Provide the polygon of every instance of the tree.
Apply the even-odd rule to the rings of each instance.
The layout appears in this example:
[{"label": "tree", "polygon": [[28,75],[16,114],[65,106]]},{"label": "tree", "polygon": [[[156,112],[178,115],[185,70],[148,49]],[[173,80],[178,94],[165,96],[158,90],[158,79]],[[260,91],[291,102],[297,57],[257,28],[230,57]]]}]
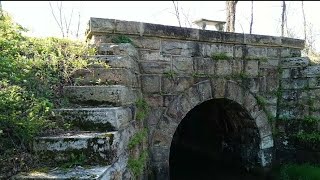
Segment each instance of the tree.
[{"label": "tree", "polygon": [[285,1],[282,1],[282,13],[281,28],[281,34],[282,38],[284,35],[284,27],[286,23],[286,17],[285,19],[286,15],[285,17],[286,13],[286,5]]},{"label": "tree", "polygon": [[[63,38],[65,37],[69,37],[72,33],[71,29],[70,29],[73,17],[73,8],[72,10],[69,19],[67,19],[63,9],[62,2],[58,3],[60,4],[57,3],[57,7],[58,13],[55,12],[53,7],[50,1],[49,3],[51,11],[52,14],[61,32]],[[77,29],[75,33],[77,38],[78,38],[79,33],[80,19],[80,13],[79,11],[79,16]]]},{"label": "tree", "polygon": [[[179,7],[179,3],[174,1],[173,2],[172,0],[175,13],[171,12],[170,13],[175,15],[177,19],[179,25],[181,28],[183,23],[185,27],[190,27],[191,29],[192,25],[192,24],[189,17],[189,10],[188,13],[185,13],[184,9],[180,6],[180,9]],[[183,15],[182,17],[184,18],[181,18],[181,13]]]},{"label": "tree", "polygon": [[181,23],[179,9],[178,1],[176,4],[175,1],[172,1],[174,6],[176,18],[177,18],[180,28],[181,27]]},{"label": "tree", "polygon": [[250,34],[252,34],[253,18],[253,1],[251,1],[251,15],[250,28]]},{"label": "tree", "polygon": [[238,1],[226,1],[227,20],[226,21],[226,31],[229,32],[235,32],[235,26],[236,10],[236,5]]}]

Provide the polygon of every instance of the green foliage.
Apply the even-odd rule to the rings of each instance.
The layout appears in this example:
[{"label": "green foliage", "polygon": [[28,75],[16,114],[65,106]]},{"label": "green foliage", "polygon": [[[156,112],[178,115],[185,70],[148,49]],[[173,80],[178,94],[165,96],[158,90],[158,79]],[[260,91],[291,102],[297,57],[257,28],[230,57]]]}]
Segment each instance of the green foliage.
[{"label": "green foliage", "polygon": [[312,132],[308,133],[301,131],[299,132],[294,136],[301,141],[309,143],[319,143],[320,141],[320,133],[318,132]]},{"label": "green foliage", "polygon": [[249,78],[249,75],[243,72],[242,71],[239,75],[241,79]]},{"label": "green foliage", "polygon": [[176,72],[172,71],[167,71],[169,72],[165,72],[164,75],[168,78],[173,78],[177,75]]},{"label": "green foliage", "polygon": [[35,95],[28,91],[24,88],[16,85],[10,85],[0,80],[0,125],[2,132],[0,136],[0,146],[4,148],[16,148],[17,144],[24,144],[30,141],[35,134],[43,127],[46,121],[45,117],[49,115],[52,105],[47,99],[40,97],[37,98]]},{"label": "green foliage", "polygon": [[147,116],[149,114],[150,108],[147,103],[144,99],[138,99],[136,102],[137,111],[136,116],[136,120],[144,120]]},{"label": "green foliage", "polygon": [[265,106],[267,104],[267,100],[263,97],[259,95],[256,96],[257,102],[258,104],[262,106]]},{"label": "green foliage", "polygon": [[194,78],[201,77],[205,77],[207,75],[195,72],[193,72],[192,75],[192,77],[196,77]]},{"label": "green foliage", "polygon": [[[0,16],[0,159],[5,161],[0,161],[0,174],[7,174],[7,172],[2,172],[5,164],[6,167],[15,164],[6,162],[5,152],[15,150],[14,152],[19,152],[29,150],[31,145],[32,138],[42,131],[48,128],[53,128],[53,124],[50,120],[52,106],[61,106],[59,97],[61,96],[63,86],[71,83],[71,74],[74,70],[88,66],[89,59],[87,57],[95,54],[95,49],[89,47],[84,43],[65,39],[51,38],[35,38],[24,36],[23,33],[25,29],[13,22],[11,18],[3,12],[4,16]],[[9,154],[11,158],[15,154]]]},{"label": "green foliage", "polygon": [[318,123],[320,120],[320,118],[316,116],[304,116],[303,121],[308,123],[313,124]]},{"label": "green foliage", "polygon": [[213,53],[211,56],[211,59],[214,60],[227,60],[231,58],[231,57],[228,56],[226,52],[221,52],[217,53]]},{"label": "green foliage", "polygon": [[132,43],[132,40],[126,36],[122,35],[119,35],[117,36],[113,38],[112,37],[112,41],[111,39],[112,43],[118,43],[116,44],[123,43]]},{"label": "green foliage", "polygon": [[61,168],[71,168],[75,166],[78,166],[84,164],[85,160],[86,162],[86,157],[83,153],[79,154],[77,154],[71,153],[70,158],[71,159],[67,162],[60,165]]},{"label": "green foliage", "polygon": [[308,164],[300,164],[302,165],[296,164],[289,164],[282,166],[280,169],[280,180],[316,180],[320,179],[320,167]]},{"label": "green foliage", "polygon": [[128,146],[129,150],[133,149],[135,147],[139,144],[143,142],[143,141],[147,136],[147,129],[145,129],[135,134],[130,140],[128,144]]},{"label": "green foliage", "polygon": [[274,115],[268,110],[267,111],[266,106],[268,103],[267,99],[266,99],[262,96],[261,95],[257,95],[256,97],[257,101],[257,104],[261,106],[263,110],[266,114],[269,122],[272,123],[275,119]]},{"label": "green foliage", "polygon": [[128,167],[134,175],[135,177],[136,178],[140,176],[142,174],[146,164],[147,158],[148,160],[148,151],[143,151],[137,159],[130,157],[128,160]]}]

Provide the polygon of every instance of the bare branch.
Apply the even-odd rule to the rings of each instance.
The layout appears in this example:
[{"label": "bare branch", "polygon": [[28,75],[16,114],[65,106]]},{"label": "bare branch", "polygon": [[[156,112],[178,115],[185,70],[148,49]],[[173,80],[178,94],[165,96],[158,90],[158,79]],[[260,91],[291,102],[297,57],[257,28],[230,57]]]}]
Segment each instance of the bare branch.
[{"label": "bare branch", "polygon": [[188,23],[188,25],[190,28],[192,27],[192,24],[189,19],[189,11],[187,15],[185,14],[183,8],[182,7],[180,8],[182,13],[184,17],[186,22],[185,22],[186,27],[187,25],[186,23]]},{"label": "bare branch", "polygon": [[70,26],[73,14],[73,8],[71,14],[68,25],[66,22],[66,19],[64,15],[64,17],[66,25],[66,33],[68,38],[69,34]]},{"label": "bare branch", "polygon": [[251,1],[251,15],[250,28],[250,34],[252,34],[253,18],[253,1]]},{"label": "bare branch", "polygon": [[180,15],[179,14],[178,1],[176,5],[175,3],[176,2],[172,1],[174,6],[176,18],[177,18],[180,28],[181,26]]},{"label": "bare branch", "polygon": [[64,33],[63,28],[60,24],[56,16],[52,7],[51,2],[49,2],[50,8],[53,16],[57,24],[61,31],[63,37],[64,37]]},{"label": "bare branch", "polygon": [[78,24],[76,33],[76,37],[78,40],[79,35],[80,21],[80,12],[78,12]]},{"label": "bare branch", "polygon": [[63,33],[63,37],[65,37],[63,25],[62,16],[62,2],[61,0],[60,5],[58,8],[59,12],[59,18],[60,16],[59,20],[60,18],[60,22],[62,29]]}]

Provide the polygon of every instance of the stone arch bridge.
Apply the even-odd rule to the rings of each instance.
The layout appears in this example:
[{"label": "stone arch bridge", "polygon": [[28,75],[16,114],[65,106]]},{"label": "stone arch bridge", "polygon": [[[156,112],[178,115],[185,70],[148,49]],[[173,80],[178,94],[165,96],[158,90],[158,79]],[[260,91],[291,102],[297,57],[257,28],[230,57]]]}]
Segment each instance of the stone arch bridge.
[{"label": "stone arch bridge", "polygon": [[[97,47],[98,53],[94,58],[107,63],[111,68],[104,70],[95,67],[75,73],[74,77],[77,81],[74,86],[65,87],[65,94],[76,102],[90,102],[90,112],[83,121],[93,121],[99,118],[99,127],[105,120],[116,131],[129,127],[128,123],[137,121],[137,109],[134,103],[139,99],[144,99],[149,107],[148,114],[143,121],[133,126],[133,130],[121,135],[119,139],[125,145],[133,134],[143,127],[147,128],[147,141],[137,149],[134,156],[138,158],[143,150],[147,150],[150,156],[147,168],[151,170],[153,176],[144,176],[148,179],[206,179],[210,177],[225,178],[222,168],[247,171],[258,167],[267,168],[273,164],[290,161],[299,162],[312,162],[319,160],[317,145],[301,140],[300,136],[318,132],[319,123],[315,120],[319,112],[320,66],[311,63],[309,59],[300,55],[304,45],[303,40],[269,36],[233,33],[167,26],[163,25],[110,19],[90,18],[87,34],[87,42]],[[101,179],[115,178],[115,173],[123,179],[128,179],[127,166],[128,154],[124,153],[126,158],[122,160],[113,160],[111,164],[114,168],[107,176],[101,175]],[[123,152],[129,151],[129,160],[132,152],[123,145]],[[121,112],[110,108],[124,108]],[[98,86],[93,82],[99,80]],[[113,119],[112,113],[118,115]],[[89,110],[80,109],[76,112]]]}]

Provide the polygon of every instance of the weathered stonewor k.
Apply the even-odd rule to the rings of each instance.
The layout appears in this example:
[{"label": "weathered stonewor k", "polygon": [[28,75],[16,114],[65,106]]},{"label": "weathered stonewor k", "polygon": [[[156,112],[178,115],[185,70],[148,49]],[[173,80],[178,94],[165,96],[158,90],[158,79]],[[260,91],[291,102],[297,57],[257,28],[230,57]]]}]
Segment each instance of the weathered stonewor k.
[{"label": "weathered stonewor k", "polygon": [[[54,171],[38,175],[19,175],[18,178],[48,178],[54,176],[66,178],[83,177],[90,179],[128,179],[137,178],[174,179],[183,176],[182,171],[191,178],[196,173],[198,178],[212,177],[220,172],[212,171],[217,167],[228,167],[239,162],[239,166],[249,171],[256,169],[267,169],[275,162],[283,162],[291,160],[302,162],[320,161],[316,156],[319,145],[309,144],[294,136],[301,131],[308,132],[318,131],[318,125],[300,126],[306,118],[318,115],[320,106],[319,97],[320,87],[319,83],[320,67],[310,64],[309,58],[301,57],[301,51],[304,47],[304,41],[282,37],[221,32],[111,19],[91,18],[87,32],[87,40],[98,49],[99,54],[93,58],[106,62],[111,68],[94,67],[77,71],[72,78],[77,78],[77,85],[65,87],[65,95],[78,107],[72,108],[57,109],[56,113],[68,120],[76,122],[82,130],[93,131],[85,134],[67,135],[56,137],[38,137],[33,148],[44,157],[52,157],[58,160],[67,158],[70,152],[82,152],[94,162],[102,162],[100,166],[73,170],[64,174]],[[130,139],[140,132],[142,128],[148,128],[147,141],[133,151],[129,147]],[[142,99],[147,101],[149,112],[142,121],[137,119],[138,110],[136,102]],[[145,165],[143,174],[135,173],[132,159]],[[147,162],[137,161],[146,149],[150,157]],[[213,165],[207,170],[203,163],[207,161]],[[228,163],[228,157],[236,159]],[[306,153],[310,156],[300,156]]]}]

